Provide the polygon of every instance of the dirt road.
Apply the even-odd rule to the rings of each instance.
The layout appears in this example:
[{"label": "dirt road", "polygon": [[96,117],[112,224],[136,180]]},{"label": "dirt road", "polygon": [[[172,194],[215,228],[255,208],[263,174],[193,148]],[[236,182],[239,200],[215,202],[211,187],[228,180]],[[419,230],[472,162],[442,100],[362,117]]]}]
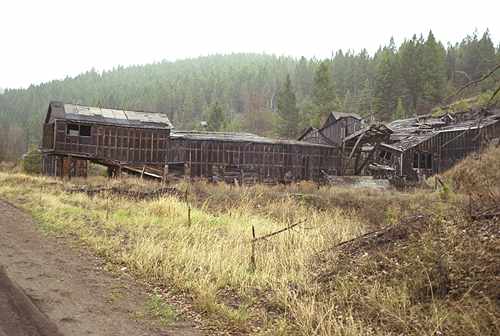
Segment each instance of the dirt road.
[{"label": "dirt road", "polygon": [[[143,318],[145,303],[148,298],[145,288],[125,274],[110,273],[103,270],[103,262],[84,251],[70,246],[66,240],[45,236],[37,230],[34,222],[27,214],[7,203],[0,200],[0,265],[4,265],[10,278],[20,286],[35,305],[55,323],[60,331],[66,336],[81,335],[117,336],[122,335],[132,336],[149,335],[200,335],[199,331],[191,323],[177,322],[165,328]],[[0,306],[0,321],[7,319],[9,312]]]}]

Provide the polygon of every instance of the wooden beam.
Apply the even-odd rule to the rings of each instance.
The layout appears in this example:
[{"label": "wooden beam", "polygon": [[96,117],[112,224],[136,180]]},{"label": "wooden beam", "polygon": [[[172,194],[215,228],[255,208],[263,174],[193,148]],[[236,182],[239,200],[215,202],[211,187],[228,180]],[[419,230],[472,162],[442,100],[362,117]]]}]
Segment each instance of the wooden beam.
[{"label": "wooden beam", "polygon": [[366,165],[372,158],[375,152],[378,147],[378,144],[376,144],[365,160],[363,162],[361,166],[355,171],[355,175],[358,175]]}]

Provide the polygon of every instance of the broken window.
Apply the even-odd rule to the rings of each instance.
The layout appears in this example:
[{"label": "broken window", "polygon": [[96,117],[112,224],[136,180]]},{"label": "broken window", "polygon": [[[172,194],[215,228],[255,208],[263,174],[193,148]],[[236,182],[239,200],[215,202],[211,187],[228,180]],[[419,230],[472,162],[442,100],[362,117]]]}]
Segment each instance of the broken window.
[{"label": "broken window", "polygon": [[85,125],[72,124],[68,124],[67,126],[66,133],[69,136],[91,136],[91,126]]},{"label": "broken window", "polygon": [[67,130],[66,134],[70,136],[79,136],[79,126],[75,124],[68,124],[67,126]]},{"label": "broken window", "polygon": [[91,136],[91,127],[87,125],[80,125],[80,136]]},{"label": "broken window", "polygon": [[381,152],[380,150],[379,156],[381,159],[389,161],[392,157],[392,153],[388,151],[382,150]]}]

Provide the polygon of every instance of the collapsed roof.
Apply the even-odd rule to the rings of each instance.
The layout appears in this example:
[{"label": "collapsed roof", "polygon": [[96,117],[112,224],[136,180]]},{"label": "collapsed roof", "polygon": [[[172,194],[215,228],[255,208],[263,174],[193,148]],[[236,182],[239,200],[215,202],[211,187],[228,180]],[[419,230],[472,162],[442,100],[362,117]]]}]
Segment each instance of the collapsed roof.
[{"label": "collapsed roof", "polygon": [[480,111],[469,111],[453,115],[447,114],[440,116],[427,115],[409,119],[393,121],[388,126],[393,132],[389,137],[388,143],[402,151],[405,151],[429,139],[438,134],[448,132],[463,131],[479,129],[494,124],[500,120],[500,110],[493,111],[485,110]]},{"label": "collapsed roof", "polygon": [[369,143],[373,144],[378,143],[387,148],[399,151],[405,151],[429,139],[438,134],[446,132],[463,131],[478,129],[494,124],[500,120],[500,110],[492,111],[483,109],[460,112],[452,115],[448,114],[438,116],[426,115],[394,121],[386,125],[382,124],[374,124],[352,134],[344,139],[344,145],[349,147],[355,145],[355,143]]}]

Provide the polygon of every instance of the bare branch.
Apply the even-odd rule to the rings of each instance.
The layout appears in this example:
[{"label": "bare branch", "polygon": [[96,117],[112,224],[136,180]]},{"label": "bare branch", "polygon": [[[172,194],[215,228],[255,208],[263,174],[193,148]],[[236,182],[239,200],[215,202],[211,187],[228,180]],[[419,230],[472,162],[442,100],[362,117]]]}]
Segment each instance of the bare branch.
[{"label": "bare branch", "polygon": [[298,222],[287,227],[271,233],[257,238],[253,237],[252,242],[254,242],[265,239],[278,234],[284,232],[293,228],[307,221],[305,219]]},{"label": "bare branch", "polygon": [[495,97],[500,91],[500,84],[495,91],[489,99],[487,105],[487,106],[491,106],[490,105],[493,101]]},{"label": "bare branch", "polygon": [[479,79],[471,81],[470,81],[466,84],[460,88],[453,94],[449,96],[444,100],[447,101],[451,98],[458,96],[461,93],[466,89],[472,86],[474,86],[485,80],[491,76],[498,70],[500,69],[500,63],[499,63],[489,72],[483,76]]}]

